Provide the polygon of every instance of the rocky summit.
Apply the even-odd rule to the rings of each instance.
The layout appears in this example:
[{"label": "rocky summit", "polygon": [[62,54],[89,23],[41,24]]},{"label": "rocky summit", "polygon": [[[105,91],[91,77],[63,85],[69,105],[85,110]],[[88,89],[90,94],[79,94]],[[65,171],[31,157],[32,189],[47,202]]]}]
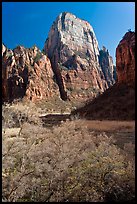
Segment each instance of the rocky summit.
[{"label": "rocky summit", "polygon": [[[87,21],[79,19],[74,15],[67,12],[62,12],[57,18],[53,24],[51,28],[47,39],[45,43],[44,50],[47,55],[51,61],[52,67],[55,74],[56,80],[60,90],[61,98],[65,100],[69,97],[70,98],[76,98],[76,97],[80,99],[85,98],[89,96],[96,95],[97,92],[102,92],[108,88],[108,87],[114,83],[112,69],[107,76],[103,74],[102,67],[99,63],[99,55],[100,55],[99,51],[98,42],[95,35],[94,31],[91,25]],[[110,68],[110,66],[105,66],[106,70]]]},{"label": "rocky summit", "polygon": [[46,55],[45,55],[35,46],[31,48],[27,49],[22,46],[19,46],[12,50],[7,48],[5,45],[2,45],[2,100],[5,101],[11,101],[15,99],[23,98],[24,97],[29,100],[34,101],[38,99],[48,98],[52,96],[55,92],[58,93],[57,90],[57,86],[53,80],[54,75],[52,70],[50,61]]}]

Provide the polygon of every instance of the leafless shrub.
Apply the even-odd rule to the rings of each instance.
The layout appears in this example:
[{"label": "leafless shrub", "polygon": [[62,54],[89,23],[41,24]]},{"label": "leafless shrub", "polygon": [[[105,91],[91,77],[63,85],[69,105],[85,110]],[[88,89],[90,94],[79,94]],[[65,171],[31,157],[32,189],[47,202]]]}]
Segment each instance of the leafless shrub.
[{"label": "leafless shrub", "polygon": [[19,103],[11,104],[13,105],[7,104],[3,105],[2,110],[3,127],[6,128],[10,128],[21,127],[24,122],[27,122],[33,124],[39,124],[40,126],[41,121],[40,121],[38,116],[40,113],[40,107],[39,109],[35,107],[33,103],[28,104],[30,105]]},{"label": "leafless shrub", "polygon": [[2,181],[3,199],[9,202],[46,202],[91,201],[105,201],[112,197],[114,201],[125,200],[130,200],[134,198],[134,170],[131,162],[126,161],[125,157],[115,145],[114,146],[113,138],[109,137],[104,133],[96,136],[93,132],[89,132],[87,128],[79,121],[68,121],[62,124],[61,126],[50,129],[42,128],[42,126],[27,123],[23,123],[21,133],[12,138],[3,134],[2,169]]}]

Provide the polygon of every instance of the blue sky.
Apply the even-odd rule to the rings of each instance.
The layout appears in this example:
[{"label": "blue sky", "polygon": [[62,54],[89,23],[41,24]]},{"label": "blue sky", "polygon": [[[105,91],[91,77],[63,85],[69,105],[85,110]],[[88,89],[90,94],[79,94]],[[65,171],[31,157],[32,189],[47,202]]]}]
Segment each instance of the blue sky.
[{"label": "blue sky", "polygon": [[44,46],[44,43],[48,35],[51,26],[53,22],[60,13],[65,11],[70,12],[80,18],[88,21],[92,26],[96,35],[100,49],[104,45],[108,49],[110,54],[113,58],[115,64],[115,51],[118,44],[126,32],[130,29],[135,31],[135,2],[2,2],[2,42],[9,48],[13,49],[18,45],[22,45],[26,47],[32,47],[35,43],[41,50]]}]

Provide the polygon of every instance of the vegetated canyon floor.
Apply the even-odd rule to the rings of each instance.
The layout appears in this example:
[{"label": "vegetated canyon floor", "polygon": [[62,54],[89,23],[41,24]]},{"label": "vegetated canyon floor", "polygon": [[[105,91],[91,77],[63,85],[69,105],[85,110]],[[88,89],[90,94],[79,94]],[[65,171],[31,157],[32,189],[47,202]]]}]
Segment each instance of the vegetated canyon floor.
[{"label": "vegetated canyon floor", "polygon": [[[133,120],[128,121],[116,120],[88,120],[84,118],[80,118],[78,115],[74,116],[70,114],[72,109],[76,108],[76,104],[73,100],[73,104],[72,102],[65,102],[60,99],[56,98],[53,98],[52,101],[42,101],[38,103],[34,104],[30,102],[28,103],[24,102],[14,103],[12,105],[8,105],[8,106],[7,110],[4,105],[3,108],[3,112],[5,109],[5,118],[7,118],[11,116],[13,111],[17,116],[20,113],[25,115],[28,110],[28,114],[31,119],[31,121],[35,120],[37,124],[37,120],[40,120],[43,124],[43,128],[52,128],[58,126],[67,121],[72,121],[74,120],[76,124],[81,124],[88,128],[88,131],[93,131],[96,133],[94,134],[99,134],[103,132],[107,134],[109,136],[113,136],[116,141],[116,143],[119,147],[123,147],[126,143],[130,143],[134,144],[135,142],[135,121]],[[5,132],[5,136],[7,134],[19,134],[15,131],[19,132],[20,127],[16,127],[16,125],[13,126],[15,127],[10,128],[4,127]]]},{"label": "vegetated canyon floor", "polygon": [[[78,119],[74,119],[76,120],[75,122],[80,124],[81,123],[87,127],[89,131],[93,131],[96,133],[94,134],[99,134],[103,132],[104,132],[109,136],[113,136],[116,141],[116,144],[120,147],[124,147],[122,146],[126,143],[130,143],[130,142],[134,144],[135,142],[135,121],[125,121],[107,120],[94,120]],[[58,125],[69,118],[69,114],[46,114],[48,115],[44,116],[41,117],[44,123],[44,126],[47,127],[51,127],[57,125]]]},{"label": "vegetated canyon floor", "polygon": [[[73,154],[72,158],[78,157],[87,152],[85,151],[92,151],[92,144],[94,140],[96,147],[100,141],[102,145],[106,141],[113,141],[108,145],[112,145],[112,149],[118,150],[120,154],[126,155],[127,161],[132,161],[134,167],[135,147],[135,121],[107,120],[88,120],[84,118],[81,118],[77,115],[72,115],[71,110],[72,106],[66,102],[62,102],[62,100],[60,104],[57,100],[52,103],[48,102],[41,102],[44,103],[43,107],[42,104],[26,103],[22,102],[10,104],[4,104],[2,111],[2,117],[3,121],[2,126],[3,135],[2,139],[3,149],[3,160],[4,165],[8,165],[6,168],[10,168],[7,161],[10,156],[14,158],[18,157],[18,154],[28,154],[27,150],[31,151],[30,156],[34,149],[34,153],[37,154],[36,147],[40,148],[41,154],[39,151],[41,159],[45,157],[43,150],[45,151],[49,149],[53,155],[51,153],[51,158],[55,158],[56,162],[56,156],[62,159],[64,164],[64,154]],[[3,182],[6,183],[7,174],[5,174],[5,168],[3,167]],[[107,150],[108,146],[106,146],[102,153],[104,154]],[[115,163],[115,152],[112,151],[113,156]],[[54,155],[54,151],[55,150],[59,153]],[[36,157],[37,163],[40,159]],[[3,189],[7,192],[7,187]],[[38,166],[36,162],[34,167]],[[21,185],[22,181],[17,183]],[[74,157],[73,153],[77,154]],[[35,158],[32,153],[32,158]],[[45,105],[48,109],[46,111]],[[43,164],[39,166],[42,168]],[[53,105],[54,103],[54,111],[53,109]],[[64,109],[61,108],[63,105]],[[10,196],[8,199],[11,200]],[[74,146],[72,145],[74,142]],[[74,103],[73,106],[74,109]],[[134,186],[134,180],[133,183]]]}]

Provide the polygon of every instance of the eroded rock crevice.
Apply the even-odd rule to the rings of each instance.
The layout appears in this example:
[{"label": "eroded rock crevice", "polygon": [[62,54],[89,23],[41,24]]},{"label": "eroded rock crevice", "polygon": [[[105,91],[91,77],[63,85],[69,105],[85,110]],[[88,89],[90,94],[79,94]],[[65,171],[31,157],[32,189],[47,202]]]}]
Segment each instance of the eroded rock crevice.
[{"label": "eroded rock crevice", "polygon": [[27,100],[31,100],[33,101],[45,98],[48,98],[55,94],[55,93],[58,94],[58,90],[57,86],[53,80],[53,75],[54,75],[52,70],[50,61],[46,55],[45,55],[35,46],[32,48],[24,48],[23,46],[19,46],[16,48],[12,50],[11,50],[5,47],[7,46],[2,45],[2,98],[3,102],[6,101],[12,101],[15,99],[26,98]]}]

